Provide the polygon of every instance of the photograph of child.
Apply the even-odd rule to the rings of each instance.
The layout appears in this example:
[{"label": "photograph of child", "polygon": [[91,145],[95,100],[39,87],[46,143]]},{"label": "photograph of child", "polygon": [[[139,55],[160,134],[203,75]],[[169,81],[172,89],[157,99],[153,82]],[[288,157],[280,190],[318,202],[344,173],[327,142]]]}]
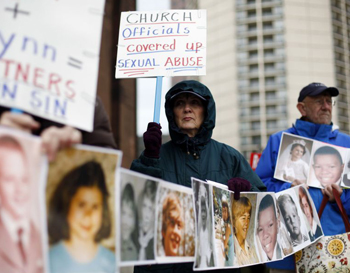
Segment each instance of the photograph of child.
[{"label": "photograph of child", "polygon": [[54,163],[50,164],[46,189],[47,209],[48,215],[49,261],[51,273],[108,272],[115,272],[116,267],[115,250],[115,228],[114,217],[115,183],[116,171],[120,165],[121,155],[119,151],[97,148],[78,144],[76,147],[60,151]]},{"label": "photograph of child", "polygon": [[156,214],[157,216],[157,239],[156,260],[160,262],[176,262],[193,261],[195,252],[195,219],[193,203],[193,192],[191,188],[184,187],[174,184],[162,181],[159,185],[157,200]]},{"label": "photograph of child", "polygon": [[234,246],[235,256],[235,260],[234,264],[239,266],[251,264],[255,264],[259,262],[256,252],[254,241],[254,224],[256,205],[256,194],[240,194],[239,200],[234,200],[234,195],[235,194],[231,193],[231,205],[233,229]]},{"label": "photograph of child", "polygon": [[212,201],[210,191],[210,186],[206,182],[198,180],[192,178],[192,186],[194,194],[194,198],[197,223],[196,232],[197,230],[196,241],[196,249],[195,268],[206,268],[215,266],[213,245],[213,229],[212,225],[213,221],[212,214]]},{"label": "photograph of child", "polygon": [[44,233],[41,225],[44,215],[41,213],[39,201],[39,179],[44,162],[42,161],[41,152],[41,144],[40,139],[18,131],[0,127],[0,272],[13,273],[21,272],[30,273],[39,273],[44,272],[43,240],[41,234]]},{"label": "photograph of child", "polygon": [[257,205],[256,228],[256,235],[255,240],[258,251],[259,257],[260,262],[266,262],[274,260],[278,260],[283,258],[283,254],[282,249],[277,239],[278,237],[279,225],[280,225],[277,211],[275,201],[274,195],[268,194],[259,194],[257,200],[258,205]]},{"label": "photograph of child", "polygon": [[340,185],[343,172],[344,168],[344,160],[346,157],[347,148],[344,148],[330,145],[326,145],[321,142],[314,142],[314,150],[312,154],[312,167],[309,173],[308,185],[314,187],[323,188],[327,185],[335,184]]},{"label": "photograph of child", "polygon": [[230,193],[228,190],[222,189],[214,186],[212,187],[213,201],[214,216],[215,240],[215,250],[217,265],[217,267],[225,267],[234,266],[234,245],[232,223]]},{"label": "photograph of child", "polygon": [[121,181],[120,198],[120,224],[119,228],[120,238],[119,243],[120,249],[120,256],[121,266],[148,264],[155,262],[154,239],[156,227],[155,219],[156,215],[155,209],[157,192],[159,181],[152,177],[125,169],[121,169],[120,175]]},{"label": "photograph of child", "polygon": [[282,136],[277,162],[277,165],[274,177],[277,179],[291,183],[297,180],[305,184],[307,181],[309,170],[310,154],[311,148],[312,150],[313,141],[302,137],[284,133]]},{"label": "photograph of child", "polygon": [[280,212],[282,216],[288,232],[292,242],[294,252],[298,251],[311,242],[308,236],[307,227],[299,202],[299,198],[293,187],[289,189],[284,191],[276,194],[277,201]]},{"label": "photograph of child", "polygon": [[348,149],[346,153],[347,154],[346,159],[344,166],[344,170],[343,173],[341,186],[344,187],[350,187],[350,149]]},{"label": "photograph of child", "polygon": [[322,231],[321,227],[314,204],[311,200],[312,200],[305,186],[301,185],[299,186],[294,188],[299,197],[299,203],[301,207],[303,214],[305,218],[308,229],[308,233],[309,237],[312,242],[316,240],[321,236],[323,235],[323,231]]}]

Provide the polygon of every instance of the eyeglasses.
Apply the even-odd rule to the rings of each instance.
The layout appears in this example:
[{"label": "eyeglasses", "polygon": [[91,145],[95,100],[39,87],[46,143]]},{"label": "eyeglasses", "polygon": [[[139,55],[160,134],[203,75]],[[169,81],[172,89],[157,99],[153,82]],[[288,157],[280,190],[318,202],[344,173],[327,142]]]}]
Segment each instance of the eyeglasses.
[{"label": "eyeglasses", "polygon": [[324,105],[325,102],[327,106],[334,106],[336,105],[336,101],[331,99],[318,99],[316,100],[307,102],[307,103],[314,104],[320,107]]}]

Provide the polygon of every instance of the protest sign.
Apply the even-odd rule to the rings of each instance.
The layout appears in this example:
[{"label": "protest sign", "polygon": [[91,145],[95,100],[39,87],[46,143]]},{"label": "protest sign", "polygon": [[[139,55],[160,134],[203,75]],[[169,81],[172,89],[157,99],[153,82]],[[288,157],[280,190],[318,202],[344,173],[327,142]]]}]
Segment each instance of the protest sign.
[{"label": "protest sign", "polygon": [[0,105],[25,111],[38,116],[85,130],[92,131],[95,105],[100,47],[100,40],[104,7],[104,0],[77,0],[73,1],[65,0],[55,1],[40,0],[24,1],[2,0],[0,6]]},{"label": "protest sign", "polygon": [[141,11],[123,12],[121,16],[118,50],[116,68],[116,78],[148,77],[155,76],[172,76],[205,75],[206,71],[206,10],[168,10],[166,11]]}]

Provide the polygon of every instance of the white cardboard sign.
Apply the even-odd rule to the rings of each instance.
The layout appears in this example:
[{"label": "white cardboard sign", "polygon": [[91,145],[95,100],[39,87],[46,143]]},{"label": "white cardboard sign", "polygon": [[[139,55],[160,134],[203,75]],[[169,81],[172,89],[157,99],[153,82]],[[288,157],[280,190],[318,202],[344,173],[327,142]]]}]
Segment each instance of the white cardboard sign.
[{"label": "white cardboard sign", "polygon": [[155,77],[153,76],[176,76],[205,75],[206,71],[206,10],[167,10],[165,11],[140,11],[122,12],[121,17],[117,58],[115,78]]},{"label": "white cardboard sign", "polygon": [[89,131],[93,130],[93,120],[95,105],[98,72],[101,32],[104,7],[104,0],[33,0],[29,1],[9,0],[1,0],[0,6],[0,105],[19,109],[41,117]]}]

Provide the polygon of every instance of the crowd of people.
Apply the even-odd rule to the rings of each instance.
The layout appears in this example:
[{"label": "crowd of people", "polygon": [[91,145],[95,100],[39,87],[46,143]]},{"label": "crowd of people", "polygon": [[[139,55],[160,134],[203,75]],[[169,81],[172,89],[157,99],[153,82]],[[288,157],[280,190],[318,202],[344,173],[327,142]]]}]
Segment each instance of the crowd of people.
[{"label": "crowd of people", "polygon": [[[191,176],[203,180],[210,180],[227,185],[235,194],[233,198],[222,197],[220,201],[222,207],[220,213],[224,223],[223,248],[226,256],[225,265],[232,265],[233,259],[240,265],[259,260],[250,250],[254,244],[247,237],[252,211],[251,201],[245,196],[239,197],[240,191],[259,191],[279,192],[305,183],[307,167],[299,160],[305,153],[305,147],[299,143],[291,146],[289,164],[296,167],[295,175],[282,174],[285,181],[274,178],[277,158],[283,132],[340,146],[350,148],[350,136],[340,132],[332,121],[333,100],[339,93],[338,89],[319,83],[311,83],[300,91],[297,106],[302,118],[296,120],[292,127],[271,136],[254,172],[244,157],[235,149],[212,138],[216,117],[215,101],[209,89],[199,81],[187,80],[175,84],[166,94],[165,108],[171,140],[163,144],[160,124],[150,122],[143,136],[145,151],[130,165],[132,170],[191,188]],[[93,208],[97,223],[87,242],[92,246],[89,261],[102,254],[104,260],[113,259],[109,250],[99,246],[98,242],[110,234],[111,225],[102,219],[109,207],[103,201],[108,194],[100,168],[95,162],[88,162],[97,173],[79,177],[79,173],[84,173],[84,166],[64,178],[57,189],[57,198],[52,200],[49,206],[54,212],[49,220],[49,230],[55,239],[49,255],[55,255],[55,267],[58,271],[63,272],[59,258],[68,253],[74,258],[70,265],[77,272],[89,272],[89,268],[79,269],[79,265],[86,263],[88,259],[79,255],[75,224],[80,220],[72,215],[81,209],[82,202],[87,209]],[[300,228],[300,220],[295,203],[289,195],[281,195],[278,199],[279,212],[270,194],[266,194],[259,204],[255,232],[262,250],[259,255],[263,257],[272,272],[294,272],[295,268],[293,255],[277,262],[268,262],[282,257],[283,248],[277,241],[277,233],[280,227],[280,212],[294,246],[319,235],[320,228],[313,219],[313,212],[310,208],[310,201],[305,193],[300,192],[299,197],[302,211],[312,232],[306,235]],[[89,133],[25,113],[13,113],[5,107],[0,107],[0,125],[17,129],[41,137],[43,151],[47,154],[50,161],[54,161],[57,151],[78,143],[116,149],[108,117],[98,97],[97,99],[93,132]],[[321,219],[321,226],[326,236],[345,232],[341,216],[335,204],[332,189],[337,189],[348,215],[350,215],[350,192],[339,186],[344,163],[336,151],[320,148],[313,156],[313,166],[316,177],[325,188],[310,188],[309,192],[317,210],[325,193],[330,201],[326,206]],[[146,218],[148,202],[154,204],[155,185],[150,181],[145,187],[145,193],[139,205],[135,201],[133,189],[128,184],[124,187],[121,204],[123,230],[127,231],[122,242],[122,260],[137,259],[141,256],[153,258],[153,239],[149,235],[147,221],[154,221]],[[9,148],[16,159],[16,166],[26,162],[21,153],[21,147],[14,143],[4,145],[0,138],[0,235],[10,233],[9,227],[20,225],[27,227],[27,242],[30,236],[30,224],[15,216],[26,213],[15,213],[24,202],[7,200],[10,182],[18,188],[26,184],[23,174],[19,174],[16,168],[6,167],[9,159],[4,154]],[[162,243],[166,256],[177,256],[184,218],[178,197],[173,194],[165,198],[163,205]],[[197,195],[200,213],[197,229],[203,238],[208,238],[209,197],[208,188],[199,186]],[[193,272],[193,263],[176,263],[141,266],[135,266],[134,272],[158,272]],[[0,268],[7,268],[9,272],[42,272],[34,265],[28,267],[29,260],[19,259],[14,263],[0,253]],[[196,262],[198,267],[214,265],[213,249],[201,247],[201,259]],[[58,217],[57,207],[68,196],[60,196],[68,190],[69,199],[65,212]],[[57,219],[63,220],[64,226],[62,235],[56,232]],[[135,212],[144,215],[142,222],[143,229],[138,229],[139,225]],[[17,242],[20,235],[7,236]],[[28,253],[31,245],[28,241],[24,246]],[[70,190],[72,183],[77,184],[74,191]],[[12,179],[11,169],[18,177]],[[91,196],[88,202],[84,201],[85,196]],[[18,249],[17,257],[24,250]],[[201,241],[199,245],[205,245],[206,241]],[[235,249],[235,255],[228,253]],[[229,272],[239,272],[238,268]],[[113,270],[106,268],[105,273]]]}]

